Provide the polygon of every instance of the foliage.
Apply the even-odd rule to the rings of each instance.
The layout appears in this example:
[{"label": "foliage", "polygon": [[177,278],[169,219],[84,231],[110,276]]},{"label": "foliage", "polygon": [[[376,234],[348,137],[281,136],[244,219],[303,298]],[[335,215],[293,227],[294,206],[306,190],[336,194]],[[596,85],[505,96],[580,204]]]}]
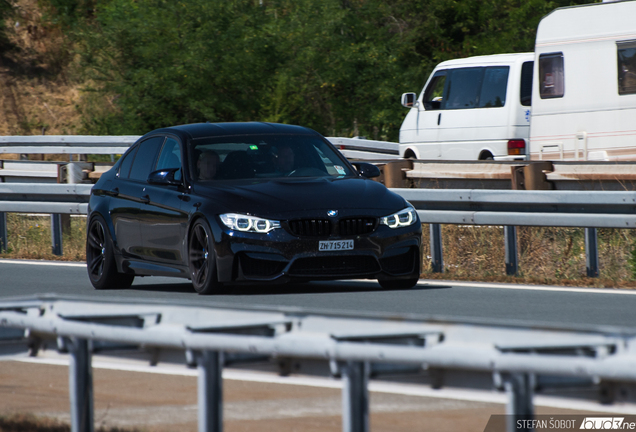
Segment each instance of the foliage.
[{"label": "foliage", "polygon": [[591,1],[541,0],[431,0],[414,2],[410,0],[136,0],[49,0],[52,20],[64,27],[75,43],[83,76],[95,96],[86,98],[83,109],[86,133],[105,134],[140,134],[157,127],[200,121],[271,121],[309,126],[324,134],[346,136],[363,135],[376,139],[396,140],[404,112],[397,103],[401,92],[419,90],[435,64],[446,59],[475,55],[532,50],[537,25],[542,16],[558,6]]}]

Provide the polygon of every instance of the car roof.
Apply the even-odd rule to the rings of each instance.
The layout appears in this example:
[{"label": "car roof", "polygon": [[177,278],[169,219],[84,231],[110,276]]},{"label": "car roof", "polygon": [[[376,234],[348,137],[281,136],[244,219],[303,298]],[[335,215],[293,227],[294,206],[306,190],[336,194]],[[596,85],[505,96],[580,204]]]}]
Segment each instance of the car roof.
[{"label": "car roof", "polygon": [[175,133],[179,135],[186,134],[190,139],[194,139],[214,136],[266,134],[293,134],[316,135],[318,133],[305,127],[290,125],[273,123],[257,122],[231,122],[226,123],[198,123],[174,126],[155,130],[146,135],[161,133]]}]

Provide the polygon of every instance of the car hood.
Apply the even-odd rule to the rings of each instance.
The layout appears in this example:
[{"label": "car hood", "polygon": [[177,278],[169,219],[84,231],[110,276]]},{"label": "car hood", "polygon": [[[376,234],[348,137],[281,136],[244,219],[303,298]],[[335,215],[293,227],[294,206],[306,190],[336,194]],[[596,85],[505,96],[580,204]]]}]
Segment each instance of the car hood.
[{"label": "car hood", "polygon": [[217,213],[229,212],[269,217],[281,216],[315,210],[335,210],[349,212],[346,210],[377,210],[379,215],[404,208],[405,200],[378,182],[362,178],[310,178],[306,179],[281,179],[222,182],[215,182],[208,185],[203,183],[194,185],[194,193],[207,201],[205,207]]}]

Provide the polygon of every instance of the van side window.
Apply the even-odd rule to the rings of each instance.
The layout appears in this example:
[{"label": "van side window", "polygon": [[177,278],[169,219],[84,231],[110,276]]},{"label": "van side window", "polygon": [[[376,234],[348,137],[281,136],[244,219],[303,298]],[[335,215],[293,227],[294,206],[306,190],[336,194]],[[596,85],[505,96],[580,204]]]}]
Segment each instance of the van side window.
[{"label": "van side window", "polygon": [[531,106],[532,85],[534,61],[527,61],[522,64],[521,78],[520,87],[520,102],[522,106]]},{"label": "van side window", "polygon": [[561,98],[564,94],[564,64],[563,53],[557,53],[541,54],[539,57],[539,89],[541,99],[552,98]]},{"label": "van side window", "polygon": [[462,68],[452,70],[449,77],[446,92],[446,100],[442,109],[461,109],[474,108],[478,106],[479,96],[484,73],[484,68]]},{"label": "van side window", "polygon": [[426,89],[423,99],[424,103],[424,108],[427,110],[436,110],[441,109],[442,99],[443,101],[443,95],[446,79],[446,71],[437,71]]},{"label": "van side window", "polygon": [[505,105],[507,89],[507,84],[510,68],[507,66],[501,66],[497,67],[487,67],[484,73],[483,82],[479,98],[479,108],[490,107],[502,107]]},{"label": "van side window", "polygon": [[636,94],[636,40],[627,41],[617,42],[618,72],[618,89],[619,95]]}]

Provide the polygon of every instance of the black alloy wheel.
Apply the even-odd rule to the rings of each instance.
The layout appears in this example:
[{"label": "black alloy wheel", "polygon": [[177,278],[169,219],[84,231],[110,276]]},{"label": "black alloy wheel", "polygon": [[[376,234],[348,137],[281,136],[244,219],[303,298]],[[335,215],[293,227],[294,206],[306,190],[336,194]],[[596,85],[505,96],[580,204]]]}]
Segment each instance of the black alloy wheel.
[{"label": "black alloy wheel", "polygon": [[93,286],[97,289],[122,289],[129,288],[134,279],[134,275],[118,273],[116,263],[114,257],[113,244],[108,232],[104,219],[100,216],[96,214],[90,222],[87,234],[86,251],[87,267],[89,278]]},{"label": "black alloy wheel", "polygon": [[199,219],[193,224],[189,237],[189,265],[191,281],[196,292],[200,294],[207,294],[218,293],[222,286],[218,281],[216,262],[216,257],[213,245],[213,237],[208,223],[204,219]]}]

